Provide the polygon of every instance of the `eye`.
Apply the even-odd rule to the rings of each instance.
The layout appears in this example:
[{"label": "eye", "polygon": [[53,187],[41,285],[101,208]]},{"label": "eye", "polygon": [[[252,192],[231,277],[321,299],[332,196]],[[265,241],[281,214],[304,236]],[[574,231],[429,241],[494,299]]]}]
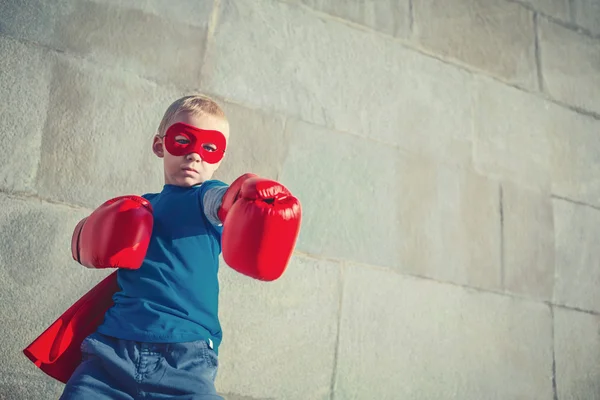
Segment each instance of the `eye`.
[{"label": "eye", "polygon": [[216,146],[213,144],[206,144],[206,143],[202,145],[203,149],[209,152],[213,152],[217,150]]},{"label": "eye", "polygon": [[182,136],[177,136],[175,139],[175,140],[178,144],[182,144],[182,145],[191,143],[190,142],[190,140]]}]

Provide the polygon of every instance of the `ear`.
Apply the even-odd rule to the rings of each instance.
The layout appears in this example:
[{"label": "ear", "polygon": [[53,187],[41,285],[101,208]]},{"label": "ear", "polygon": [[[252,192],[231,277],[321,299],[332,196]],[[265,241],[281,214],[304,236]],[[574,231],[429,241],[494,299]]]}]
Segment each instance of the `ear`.
[{"label": "ear", "polygon": [[156,135],[153,140],[152,151],[153,149],[154,154],[160,158],[164,158],[164,149],[163,142],[162,138],[157,135]]}]

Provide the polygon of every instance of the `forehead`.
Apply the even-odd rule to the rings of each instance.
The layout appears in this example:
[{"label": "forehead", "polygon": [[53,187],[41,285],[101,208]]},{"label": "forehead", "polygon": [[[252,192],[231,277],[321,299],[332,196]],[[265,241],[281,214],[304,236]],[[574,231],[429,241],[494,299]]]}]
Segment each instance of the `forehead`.
[{"label": "forehead", "polygon": [[216,130],[222,133],[227,139],[229,136],[229,125],[227,121],[223,118],[210,115],[198,115],[186,112],[177,114],[169,126],[179,122],[185,123],[196,127],[200,129],[209,130]]}]

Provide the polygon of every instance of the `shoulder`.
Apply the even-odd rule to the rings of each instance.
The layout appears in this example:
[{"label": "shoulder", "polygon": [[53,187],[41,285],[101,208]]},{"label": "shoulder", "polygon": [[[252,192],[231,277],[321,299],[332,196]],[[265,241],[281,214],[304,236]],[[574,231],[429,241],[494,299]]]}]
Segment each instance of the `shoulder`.
[{"label": "shoulder", "polygon": [[146,193],[140,196],[144,198],[150,201],[156,197],[159,193]]},{"label": "shoulder", "polygon": [[219,180],[208,180],[197,186],[196,189],[198,194],[201,199],[207,194],[205,193],[212,191],[212,189],[219,188],[227,187],[229,186],[225,183]]},{"label": "shoulder", "polygon": [[203,190],[208,190],[215,187],[219,187],[228,186],[227,184],[219,180],[209,180],[204,182],[198,187],[203,188],[205,189]]}]

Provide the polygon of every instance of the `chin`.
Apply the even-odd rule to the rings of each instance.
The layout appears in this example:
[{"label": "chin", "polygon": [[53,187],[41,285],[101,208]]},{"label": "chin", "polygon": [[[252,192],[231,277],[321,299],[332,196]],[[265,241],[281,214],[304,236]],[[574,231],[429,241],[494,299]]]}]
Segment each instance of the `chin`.
[{"label": "chin", "polygon": [[203,181],[199,179],[195,179],[187,177],[182,179],[179,182],[179,186],[187,187],[191,187],[199,184]]}]

